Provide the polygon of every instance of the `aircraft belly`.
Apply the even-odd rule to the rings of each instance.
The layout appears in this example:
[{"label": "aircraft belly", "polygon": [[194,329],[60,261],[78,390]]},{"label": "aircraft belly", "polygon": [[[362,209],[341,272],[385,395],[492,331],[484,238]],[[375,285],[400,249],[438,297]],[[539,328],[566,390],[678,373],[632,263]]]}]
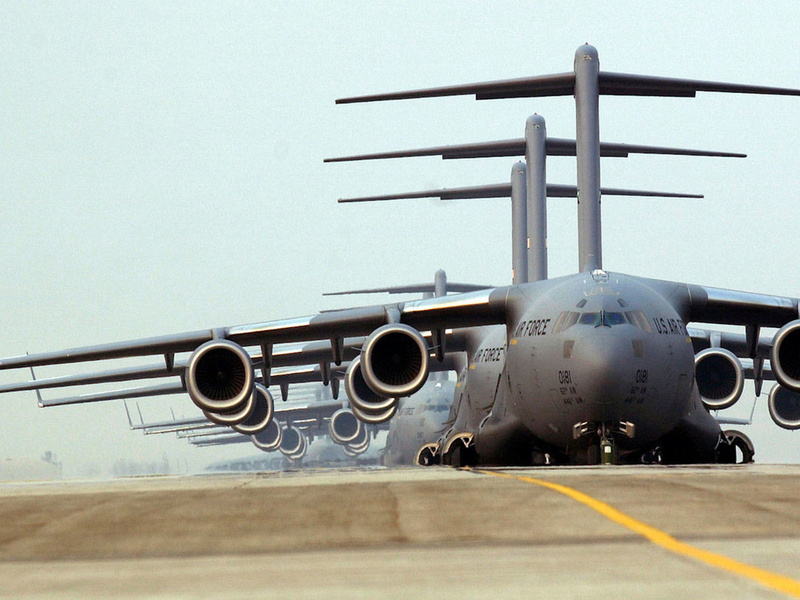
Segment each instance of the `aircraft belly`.
[{"label": "aircraft belly", "polygon": [[[537,438],[548,444],[564,449],[576,446],[575,427],[580,424],[611,425],[630,423],[634,425],[632,437],[618,436],[620,446],[626,448],[650,447],[675,427],[690,409],[693,360],[691,345],[682,340],[663,340],[654,336],[643,344],[644,350],[636,356],[629,332],[623,331],[617,336],[602,330],[574,340],[572,356],[563,357],[564,336],[554,336],[547,342],[538,339],[535,347],[524,348],[517,344],[509,348],[508,365],[511,394],[510,411]],[[518,368],[525,363],[520,356],[533,354],[536,360],[527,361],[527,368]]]}]

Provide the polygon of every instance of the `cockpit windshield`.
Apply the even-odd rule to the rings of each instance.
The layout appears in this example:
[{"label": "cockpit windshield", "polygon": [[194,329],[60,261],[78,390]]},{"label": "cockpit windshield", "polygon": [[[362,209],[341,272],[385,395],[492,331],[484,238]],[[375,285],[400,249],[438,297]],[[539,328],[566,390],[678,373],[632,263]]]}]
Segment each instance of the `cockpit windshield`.
[{"label": "cockpit windshield", "polygon": [[650,333],[652,332],[646,317],[642,311],[637,311],[615,312],[611,311],[589,312],[563,311],[559,316],[554,326],[553,333],[558,333],[566,330],[575,325],[585,325],[597,327],[603,326],[610,327],[627,324],[632,325],[637,328]]}]

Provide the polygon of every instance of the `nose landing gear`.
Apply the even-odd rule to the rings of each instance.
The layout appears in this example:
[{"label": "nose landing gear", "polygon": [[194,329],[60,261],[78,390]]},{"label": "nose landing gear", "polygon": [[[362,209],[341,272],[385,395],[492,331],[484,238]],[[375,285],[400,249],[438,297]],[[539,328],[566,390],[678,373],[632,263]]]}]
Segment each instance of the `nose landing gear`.
[{"label": "nose landing gear", "polygon": [[635,434],[635,426],[632,422],[619,422],[594,424],[588,423],[578,423],[573,426],[573,434],[576,439],[588,435],[596,435],[600,443],[592,443],[587,449],[586,460],[587,464],[597,464],[608,465],[619,464],[619,456],[614,435],[622,435],[632,439]]}]

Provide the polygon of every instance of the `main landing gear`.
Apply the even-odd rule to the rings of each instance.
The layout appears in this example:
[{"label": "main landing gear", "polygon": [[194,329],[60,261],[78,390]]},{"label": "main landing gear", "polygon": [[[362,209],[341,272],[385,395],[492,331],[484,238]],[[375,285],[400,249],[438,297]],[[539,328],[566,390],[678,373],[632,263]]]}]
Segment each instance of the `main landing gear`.
[{"label": "main landing gear", "polygon": [[754,462],[753,458],[755,453],[754,446],[750,438],[740,431],[734,430],[727,430],[722,432],[717,448],[717,462],[727,464],[741,464]]}]

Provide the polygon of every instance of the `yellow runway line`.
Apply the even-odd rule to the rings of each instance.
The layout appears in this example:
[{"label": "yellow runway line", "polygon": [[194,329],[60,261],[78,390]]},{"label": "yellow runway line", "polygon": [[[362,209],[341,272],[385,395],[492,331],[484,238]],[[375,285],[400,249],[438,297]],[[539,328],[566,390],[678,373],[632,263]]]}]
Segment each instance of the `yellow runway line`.
[{"label": "yellow runway line", "polygon": [[589,507],[614,522],[645,538],[651,542],[673,553],[690,558],[761,584],[766,587],[800,599],[800,582],[791,578],[742,563],[722,555],[700,549],[679,541],[665,532],[633,518],[605,503],[575,489],[562,485],[530,477],[513,475],[506,473],[473,469],[468,469],[473,472],[517,480],[541,486],[563,494]]}]

